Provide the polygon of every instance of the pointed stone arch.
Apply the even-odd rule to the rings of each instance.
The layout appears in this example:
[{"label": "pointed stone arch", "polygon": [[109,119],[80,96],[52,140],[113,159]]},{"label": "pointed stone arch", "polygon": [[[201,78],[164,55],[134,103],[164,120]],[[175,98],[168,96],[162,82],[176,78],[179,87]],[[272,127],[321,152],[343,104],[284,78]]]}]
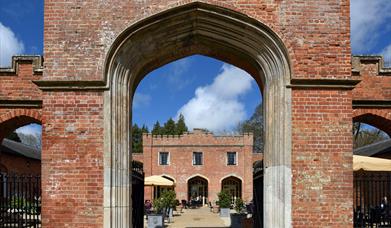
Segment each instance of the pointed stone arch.
[{"label": "pointed stone arch", "polygon": [[291,227],[291,193],[292,189],[291,158],[291,90],[288,86],[291,75],[288,55],[284,44],[278,36],[267,26],[256,20],[245,15],[222,7],[196,2],[177,7],[152,16],[136,23],[121,33],[114,42],[107,56],[104,75],[108,89],[105,93],[105,152],[105,200],[105,227],[131,227],[130,209],[132,204],[130,197],[129,166],[131,159],[130,149],[131,133],[132,100],[136,87],[146,74],[158,67],[180,58],[195,54],[210,56],[232,64],[245,70],[251,74],[259,85],[264,97],[265,127],[266,131],[265,138],[265,200],[264,207],[265,227]]},{"label": "pointed stone arch", "polygon": [[197,174],[192,175],[187,178],[186,177],[186,182],[187,184],[189,180],[195,177],[200,177],[206,180],[207,180],[207,181],[209,185],[210,181],[209,178],[204,175],[200,174],[197,173]]}]

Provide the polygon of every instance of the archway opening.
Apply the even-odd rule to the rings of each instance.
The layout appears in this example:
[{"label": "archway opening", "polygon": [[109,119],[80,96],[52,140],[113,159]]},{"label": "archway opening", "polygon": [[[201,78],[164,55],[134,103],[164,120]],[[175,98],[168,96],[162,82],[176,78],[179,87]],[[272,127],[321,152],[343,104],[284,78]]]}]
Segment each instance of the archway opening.
[{"label": "archway opening", "polygon": [[[41,223],[41,143],[42,129],[39,123],[40,121],[28,116],[17,116],[0,123],[0,200],[0,204],[2,208],[0,215],[2,218],[1,223],[6,226],[28,226],[39,227]],[[16,213],[8,213],[11,211],[23,211],[23,217]]]},{"label": "archway opening", "polygon": [[[127,183],[123,183],[117,180],[129,179],[129,173],[122,170],[128,170],[131,158],[128,150],[131,139],[131,128],[130,119],[133,96],[139,82],[152,70],[167,63],[189,55],[198,54],[210,56],[227,62],[243,69],[250,73],[264,93],[265,124],[265,182],[264,201],[265,226],[289,227],[291,223],[291,193],[292,189],[291,178],[291,145],[290,118],[291,90],[288,86],[290,79],[290,67],[286,48],[280,38],[269,28],[260,22],[234,11],[220,7],[198,2],[174,8],[141,21],[131,26],[118,37],[111,48],[106,61],[105,76],[110,90],[105,93],[105,118],[107,118],[105,129],[106,136],[105,145],[109,152],[108,157],[105,161],[105,169],[112,175],[105,175],[106,198],[105,203],[108,218],[106,222],[116,221],[115,224],[124,224],[132,219],[122,217],[131,209],[131,201],[127,195],[122,193],[126,189],[131,191]],[[116,206],[121,201],[121,207]],[[122,202],[128,202],[124,206]]]},{"label": "archway opening", "polygon": [[[388,213],[388,201],[391,197],[390,189],[391,183],[391,170],[386,167],[382,167],[381,163],[386,159],[391,159],[391,140],[388,133],[382,130],[389,130],[387,122],[380,124],[384,118],[370,114],[365,114],[353,119],[353,144],[354,148],[353,152],[354,156],[353,161],[354,172],[353,183],[353,201],[354,223],[355,227],[364,227],[366,223],[370,223],[369,218],[365,215],[371,215],[370,219],[375,219],[379,223],[388,224],[389,222],[382,214]],[[358,162],[365,164],[372,162],[377,162],[376,169],[367,168],[357,169]],[[366,122],[357,122],[359,120]]]},{"label": "archway opening", "polygon": [[242,182],[239,178],[232,176],[231,176],[222,180],[221,186],[222,190],[228,191],[232,198],[232,200],[234,203],[237,198],[242,198]]},{"label": "archway opening", "polygon": [[189,201],[191,205],[200,206],[204,205],[207,201],[208,197],[208,182],[206,179],[199,176],[197,176],[188,180],[188,201]]}]

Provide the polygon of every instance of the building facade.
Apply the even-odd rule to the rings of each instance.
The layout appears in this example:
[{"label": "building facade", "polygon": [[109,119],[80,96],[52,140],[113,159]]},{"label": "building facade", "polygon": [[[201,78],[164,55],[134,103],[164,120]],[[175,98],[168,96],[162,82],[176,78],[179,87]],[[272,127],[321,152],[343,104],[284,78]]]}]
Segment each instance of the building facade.
[{"label": "building facade", "polygon": [[0,140],[17,128],[30,123],[43,123],[42,147],[42,227],[102,227],[117,228],[132,227],[131,202],[130,198],[129,165],[133,155],[129,153],[133,95],[138,84],[147,73],[169,62],[195,54],[202,54],[222,60],[246,70],[255,78],[265,100],[264,204],[264,227],[353,227],[352,121],[357,121],[370,124],[386,132],[391,132],[391,76],[391,69],[384,67],[382,58],[378,56],[351,57],[350,40],[350,1],[311,0],[301,1],[260,0],[256,1],[175,0],[155,1],[106,1],[87,0],[83,1],[71,0],[67,1],[45,1],[44,34],[44,66],[41,57],[33,56],[14,57],[12,68],[0,68]]},{"label": "building facade", "polygon": [[[177,136],[143,134],[143,154],[133,156],[134,160],[143,161],[145,176],[160,175],[164,176],[174,181],[175,185],[175,190],[178,200],[194,200],[204,203],[217,200],[217,194],[223,189],[228,190],[233,198],[239,197],[246,201],[252,200],[252,166],[253,134],[246,134],[238,136],[216,136],[211,133],[200,129],[196,129],[192,132]],[[145,199],[151,199],[153,196],[152,187],[145,187]]]}]

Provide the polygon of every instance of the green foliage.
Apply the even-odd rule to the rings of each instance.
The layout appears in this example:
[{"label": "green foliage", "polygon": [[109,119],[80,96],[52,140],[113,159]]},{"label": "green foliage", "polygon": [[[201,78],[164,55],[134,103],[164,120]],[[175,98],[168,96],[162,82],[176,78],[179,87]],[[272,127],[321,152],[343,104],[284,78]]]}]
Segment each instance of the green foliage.
[{"label": "green foliage", "polygon": [[184,117],[181,113],[179,116],[179,118],[176,124],[176,134],[178,135],[182,135],[183,133],[188,131],[188,129],[185,123]]},{"label": "green foliage", "polygon": [[154,135],[162,135],[162,127],[160,125],[159,121],[158,121],[154,124],[153,129],[151,133]]},{"label": "green foliage", "polygon": [[6,138],[17,142],[21,142],[21,140],[17,133],[15,131],[11,133],[11,134],[6,137]]},{"label": "green foliage", "polygon": [[134,124],[132,128],[132,152],[137,153],[142,153],[143,146],[142,145],[142,135],[143,133],[147,133],[149,132],[147,127],[144,124],[140,129],[137,124]]},{"label": "green foliage", "polygon": [[[184,116],[181,114],[179,117],[177,124],[171,117],[165,124],[162,128],[159,122],[160,121],[156,121],[151,132],[154,135],[180,135],[187,131],[188,131],[188,129],[185,123]],[[132,152],[137,153],[142,153],[143,151],[142,137],[143,133],[149,133],[148,129],[144,124],[141,128],[136,124],[135,123],[132,127]]]},{"label": "green foliage", "polygon": [[42,206],[39,198],[38,201],[34,203],[31,202],[27,200],[23,197],[16,196],[12,196],[8,202],[8,207],[16,209],[22,209],[26,212],[31,213],[38,213],[38,207]]},{"label": "green foliage", "polygon": [[235,201],[235,206],[234,208],[237,213],[241,213],[241,211],[242,211],[244,207],[244,203],[242,199],[241,198],[237,198]]},{"label": "green foliage", "polygon": [[175,191],[171,190],[166,190],[168,191],[163,191],[160,197],[159,198],[154,200],[153,202],[153,206],[156,212],[158,213],[162,213],[164,208],[175,208],[177,204],[176,195]]},{"label": "green foliage", "polygon": [[171,118],[169,118],[169,119],[164,125],[163,130],[163,134],[166,135],[175,135],[176,131],[176,125],[175,121]]},{"label": "green foliage", "polygon": [[180,135],[188,131],[188,129],[185,123],[185,120],[183,115],[181,114],[180,113],[178,121],[176,122],[171,118],[170,118],[164,123],[163,128],[160,124],[159,121],[156,122],[153,127],[152,134],[155,135]]},{"label": "green foliage", "polygon": [[237,128],[238,132],[243,133],[249,132],[253,133],[254,137],[254,145],[253,152],[256,153],[262,153],[264,148],[264,139],[263,141],[264,135],[263,137],[264,132],[263,119],[264,121],[263,114],[263,107],[261,102],[256,108],[252,116],[247,120],[238,124]]},{"label": "green foliage", "polygon": [[222,191],[218,193],[218,204],[220,208],[230,208],[231,204],[231,196],[227,190],[222,190]]},{"label": "green foliage", "polygon": [[378,129],[365,127],[362,123],[358,122],[357,122],[353,124],[353,147],[355,148],[359,148],[366,145],[369,145],[376,142],[382,141],[388,138],[388,137],[385,133]]}]

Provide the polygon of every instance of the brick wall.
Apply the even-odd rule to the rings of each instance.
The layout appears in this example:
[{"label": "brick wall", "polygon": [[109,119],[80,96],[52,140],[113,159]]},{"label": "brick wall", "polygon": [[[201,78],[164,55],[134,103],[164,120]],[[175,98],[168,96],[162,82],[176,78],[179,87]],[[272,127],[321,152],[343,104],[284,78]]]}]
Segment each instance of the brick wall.
[{"label": "brick wall", "polygon": [[1,154],[0,159],[0,167],[2,166],[10,174],[30,175],[34,175],[36,176],[41,175],[41,162],[40,160],[32,159],[21,156],[16,156],[11,154],[5,153],[1,153],[1,151],[0,152]]},{"label": "brick wall", "polygon": [[391,136],[391,72],[391,68],[385,68],[383,64],[383,58],[380,56],[353,56],[353,73],[352,71],[353,76],[361,81],[353,90],[352,94],[353,96],[353,122],[360,122],[369,124],[382,130]]},{"label": "brick wall", "polygon": [[44,121],[44,127],[42,135],[42,221],[45,227],[66,227],[70,225],[77,227],[102,227],[103,221],[103,121],[102,107],[103,101],[101,92],[71,92],[45,92],[44,97],[43,111]]},{"label": "brick wall", "polygon": [[41,123],[42,91],[31,81],[41,79],[42,75],[42,58],[39,56],[15,56],[12,60],[12,66],[9,68],[0,68],[0,142],[5,137],[16,129],[30,123]]},{"label": "brick wall", "polygon": [[[198,175],[208,180],[208,199],[212,201],[217,199],[217,193],[221,191],[221,180],[232,175],[242,180],[242,196],[244,200],[249,201],[252,199],[252,155],[253,139],[252,134],[241,136],[215,136],[210,133],[205,133],[201,131],[196,131],[193,133],[186,133],[180,136],[154,136],[147,134],[143,134],[143,156],[145,176],[158,175],[166,174],[175,179],[176,181],[175,191],[179,200],[183,199],[188,200],[188,180],[193,177]],[[170,156],[170,161],[169,165],[159,165],[159,160],[158,156],[159,152],[169,152]],[[192,164],[192,160],[193,152],[203,152],[203,165],[197,166]],[[227,165],[227,152],[237,152],[237,165],[231,166]],[[151,199],[151,189],[146,188],[145,195],[145,199]]]},{"label": "brick wall", "polygon": [[292,153],[293,187],[292,203],[293,209],[293,227],[348,227],[352,220],[352,183],[353,179],[352,164],[352,125],[351,92],[330,89],[318,90],[307,89],[309,90],[293,90],[292,129],[293,149]]}]

